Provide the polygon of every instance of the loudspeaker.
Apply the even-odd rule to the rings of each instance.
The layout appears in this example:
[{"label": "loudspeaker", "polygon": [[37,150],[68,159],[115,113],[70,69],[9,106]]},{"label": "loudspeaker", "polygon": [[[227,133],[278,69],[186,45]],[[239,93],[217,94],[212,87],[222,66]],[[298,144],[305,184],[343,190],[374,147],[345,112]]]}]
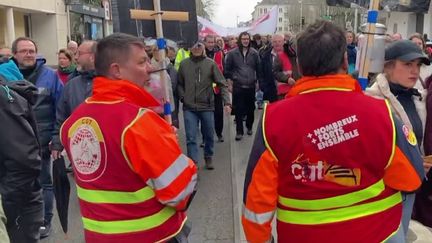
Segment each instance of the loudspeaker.
[{"label": "loudspeaker", "polygon": [[[113,24],[114,32],[121,32],[147,38],[148,37],[156,38],[155,22],[150,20],[134,20],[130,18],[130,9],[154,10],[153,0],[112,0],[112,6]],[[188,45],[191,45],[197,41],[198,37],[198,29],[197,24],[195,0],[160,0],[162,10],[171,11],[184,11],[189,12],[189,22],[169,21],[163,21],[163,29],[165,39],[170,39],[177,42],[181,41]]]}]

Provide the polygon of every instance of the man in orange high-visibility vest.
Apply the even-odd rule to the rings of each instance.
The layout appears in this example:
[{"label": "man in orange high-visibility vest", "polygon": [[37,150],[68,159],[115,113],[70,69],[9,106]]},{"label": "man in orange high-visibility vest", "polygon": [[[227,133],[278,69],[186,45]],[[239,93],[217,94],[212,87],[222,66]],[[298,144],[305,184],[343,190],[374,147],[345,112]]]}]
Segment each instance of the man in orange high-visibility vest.
[{"label": "man in orange high-visibility vest", "polygon": [[177,242],[176,237],[184,238],[186,218],[185,210],[196,187],[197,169],[193,161],[183,154],[172,127],[148,107],[158,106],[158,102],[143,88],[149,80],[149,61],[142,42],[138,37],[118,33],[109,36],[98,42],[95,63],[97,76],[94,80],[93,95],[74,111],[63,125],[60,137],[74,168],[80,206],[87,243],[149,242]]},{"label": "man in orange high-visibility vest", "polygon": [[262,120],[259,125],[252,151],[250,157],[245,179],[242,221],[247,241],[253,243],[271,242],[271,225],[273,217],[277,214],[277,231],[278,242],[334,242],[338,243],[361,242],[383,242],[390,239],[394,242],[406,242],[401,228],[402,202],[401,191],[414,191],[419,187],[424,176],[423,163],[417,145],[411,140],[413,133],[404,127],[393,115],[386,101],[366,96],[362,91],[357,81],[347,74],[348,65],[344,31],[330,22],[320,21],[308,27],[298,38],[297,44],[298,64],[303,76],[289,92],[287,99],[266,106]]}]

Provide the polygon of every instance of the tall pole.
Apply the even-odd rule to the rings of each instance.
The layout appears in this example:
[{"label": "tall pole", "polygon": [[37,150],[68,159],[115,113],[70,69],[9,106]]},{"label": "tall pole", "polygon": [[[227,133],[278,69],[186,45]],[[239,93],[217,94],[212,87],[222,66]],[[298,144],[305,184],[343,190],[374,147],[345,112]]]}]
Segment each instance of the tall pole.
[{"label": "tall pole", "polygon": [[70,5],[66,5],[67,22],[67,34],[69,38],[69,40],[72,40],[71,33],[71,28],[70,13]]},{"label": "tall pole", "polygon": [[[160,0],[153,0],[154,7],[155,13],[155,20],[156,28],[157,42],[159,55],[160,61],[159,59],[159,64],[162,70],[166,70],[165,54],[166,42],[164,38],[163,30],[162,25],[162,13],[161,9]],[[170,124],[172,124],[171,109],[169,90],[168,85],[167,76],[165,71],[161,71],[160,76],[161,84],[164,91],[164,97],[163,101],[164,111],[164,117],[166,121]]]},{"label": "tall pole", "polygon": [[15,29],[14,16],[14,12],[13,8],[9,7],[7,8],[6,9],[6,18],[7,36],[7,42],[6,44],[10,47],[15,39]]},{"label": "tall pole", "polygon": [[378,14],[379,0],[370,0],[370,7],[368,13],[367,23],[365,32],[367,36],[366,41],[364,48],[364,51],[361,52],[360,59],[359,76],[358,80],[363,90],[367,87],[368,83],[368,74],[370,62],[370,58],[372,50],[374,39],[374,34],[376,30],[376,25],[378,18]]},{"label": "tall pole", "polygon": [[358,24],[358,9],[356,6],[355,10],[354,15],[355,13],[354,20],[354,27],[353,31],[356,35],[357,34]]}]

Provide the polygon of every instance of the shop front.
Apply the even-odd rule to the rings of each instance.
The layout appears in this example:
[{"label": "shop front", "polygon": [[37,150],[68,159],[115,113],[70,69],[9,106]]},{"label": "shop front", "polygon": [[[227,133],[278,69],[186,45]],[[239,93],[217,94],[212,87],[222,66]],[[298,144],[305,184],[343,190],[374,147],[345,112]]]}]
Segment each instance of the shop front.
[{"label": "shop front", "polygon": [[83,4],[76,5],[70,5],[69,13],[70,23],[70,32],[71,36],[70,39],[80,43],[85,40],[98,40],[104,38],[104,30],[105,12],[104,8],[96,7]]}]

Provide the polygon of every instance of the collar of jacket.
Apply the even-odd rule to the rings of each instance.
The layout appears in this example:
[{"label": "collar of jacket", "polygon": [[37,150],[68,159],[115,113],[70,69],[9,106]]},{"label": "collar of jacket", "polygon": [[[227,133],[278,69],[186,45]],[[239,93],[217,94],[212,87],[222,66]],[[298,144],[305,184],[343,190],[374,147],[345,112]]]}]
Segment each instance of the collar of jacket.
[{"label": "collar of jacket", "polygon": [[0,72],[3,77],[8,81],[12,81],[23,80],[24,78],[20,71],[13,60],[10,59],[10,60],[1,64],[0,65]]},{"label": "collar of jacket", "polygon": [[100,76],[99,76],[94,79],[93,94],[89,99],[90,102],[108,102],[119,101],[124,100],[142,107],[150,107],[159,106],[160,104],[152,95],[142,88],[132,82],[125,80],[113,80]]},{"label": "collar of jacket", "polygon": [[302,93],[323,90],[348,90],[358,92],[362,92],[361,88],[357,81],[349,75],[345,74],[336,74],[332,75],[327,75],[315,77],[316,76],[307,76],[300,79],[296,83],[287,95],[287,97],[290,97],[298,95]]},{"label": "collar of jacket", "polygon": [[[371,87],[366,89],[366,94],[378,98],[382,98],[387,99],[390,103],[392,110],[402,122],[402,123],[406,125],[412,130],[412,125],[403,107],[397,99],[395,95],[390,91],[389,83],[383,72],[376,77],[375,82]],[[423,89],[417,83],[415,87],[420,93],[422,97],[416,96],[412,96],[415,105],[423,125],[423,129],[425,129],[426,119],[426,106],[425,99],[421,99],[426,96],[427,91]]]}]

